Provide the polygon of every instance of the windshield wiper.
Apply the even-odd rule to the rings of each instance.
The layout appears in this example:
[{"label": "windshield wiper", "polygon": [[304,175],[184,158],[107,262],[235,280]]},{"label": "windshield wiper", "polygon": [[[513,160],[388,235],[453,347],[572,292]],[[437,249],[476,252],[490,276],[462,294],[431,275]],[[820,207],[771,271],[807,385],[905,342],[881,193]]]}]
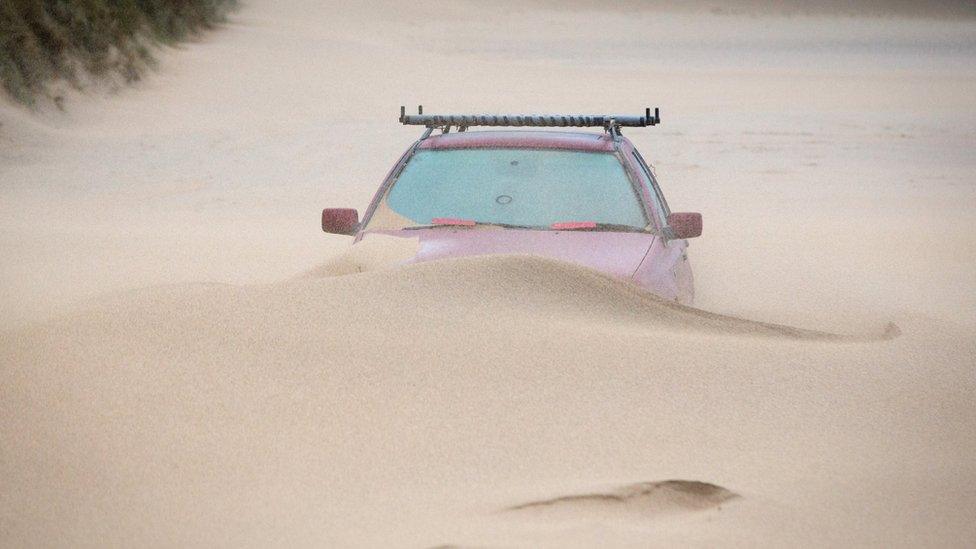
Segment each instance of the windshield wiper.
[{"label": "windshield wiper", "polygon": [[572,230],[595,231],[637,232],[648,232],[643,228],[623,224],[607,223],[587,221],[571,221],[569,222],[559,222],[551,224],[549,229],[556,230]]},{"label": "windshield wiper", "polygon": [[502,223],[478,221],[458,218],[433,218],[430,224],[411,226],[402,228],[402,230],[416,230],[449,227],[464,227],[487,226],[517,229],[539,229],[542,227],[534,226]]}]

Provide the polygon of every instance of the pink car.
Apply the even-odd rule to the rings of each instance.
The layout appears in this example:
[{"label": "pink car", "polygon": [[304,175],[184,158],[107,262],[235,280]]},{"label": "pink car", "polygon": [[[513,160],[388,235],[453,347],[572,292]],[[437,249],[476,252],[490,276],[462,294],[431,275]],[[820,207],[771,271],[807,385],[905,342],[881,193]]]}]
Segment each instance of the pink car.
[{"label": "pink car", "polygon": [[[360,222],[356,209],[328,208],[322,213],[322,227],[325,232],[354,236],[357,242],[370,232],[419,239],[419,251],[408,263],[471,255],[498,254],[530,254],[580,264],[632,282],[665,299],[691,304],[694,294],[692,273],[687,258],[687,239],[701,235],[702,222],[700,213],[671,213],[652,170],[629,141],[620,134],[620,127],[656,125],[660,121],[658,109],[643,116],[533,116],[425,115],[406,115],[402,107],[400,123],[427,126],[426,133],[403,154],[378,190]],[[466,131],[472,126],[603,127],[603,133],[587,133],[543,131]],[[431,136],[435,127],[443,133]]]}]

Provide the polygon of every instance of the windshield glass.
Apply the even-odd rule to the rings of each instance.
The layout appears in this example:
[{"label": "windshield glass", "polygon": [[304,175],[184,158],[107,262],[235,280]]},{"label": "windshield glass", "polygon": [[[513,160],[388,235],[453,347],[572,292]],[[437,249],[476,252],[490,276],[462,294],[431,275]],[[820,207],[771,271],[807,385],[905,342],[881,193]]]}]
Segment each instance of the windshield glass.
[{"label": "windshield glass", "polygon": [[458,149],[454,150],[420,150],[412,157],[384,199],[385,212],[377,212],[382,229],[431,224],[433,220],[444,218],[470,220],[478,222],[548,228],[555,223],[580,222],[620,225],[643,229],[647,222],[642,206],[619,159],[613,153],[554,150],[495,149]]}]

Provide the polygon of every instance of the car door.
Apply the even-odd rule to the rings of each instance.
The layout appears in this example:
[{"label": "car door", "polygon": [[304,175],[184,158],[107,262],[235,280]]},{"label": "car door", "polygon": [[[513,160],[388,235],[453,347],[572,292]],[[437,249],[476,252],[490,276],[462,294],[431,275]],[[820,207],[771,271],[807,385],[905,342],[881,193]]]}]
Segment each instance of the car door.
[{"label": "car door", "polygon": [[682,304],[689,304],[693,301],[694,291],[693,277],[687,253],[688,243],[686,239],[673,238],[670,230],[667,226],[667,220],[670,210],[651,168],[636,149],[631,149],[630,159],[637,167],[642,180],[647,187],[650,212],[655,218],[661,234],[642,263],[634,277],[652,277],[655,285],[666,285],[668,289],[668,296]]}]

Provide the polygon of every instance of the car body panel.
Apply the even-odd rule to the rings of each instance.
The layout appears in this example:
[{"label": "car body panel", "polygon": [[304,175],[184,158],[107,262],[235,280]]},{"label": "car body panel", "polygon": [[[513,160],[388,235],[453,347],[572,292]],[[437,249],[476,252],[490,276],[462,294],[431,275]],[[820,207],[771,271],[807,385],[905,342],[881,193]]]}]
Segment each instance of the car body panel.
[{"label": "car body panel", "polygon": [[632,277],[633,282],[640,286],[649,290],[663,298],[685,304],[692,304],[694,296],[693,279],[686,252],[687,240],[666,240],[658,237],[651,245],[646,256],[635,271]]},{"label": "car body panel", "polygon": [[377,231],[390,236],[419,239],[419,249],[415,257],[406,263],[414,263],[462,256],[498,254],[520,254],[541,256],[586,266],[620,278],[631,278],[648,253],[656,236],[648,233],[622,232],[611,232],[501,229],[488,227],[438,227],[429,229]]}]

